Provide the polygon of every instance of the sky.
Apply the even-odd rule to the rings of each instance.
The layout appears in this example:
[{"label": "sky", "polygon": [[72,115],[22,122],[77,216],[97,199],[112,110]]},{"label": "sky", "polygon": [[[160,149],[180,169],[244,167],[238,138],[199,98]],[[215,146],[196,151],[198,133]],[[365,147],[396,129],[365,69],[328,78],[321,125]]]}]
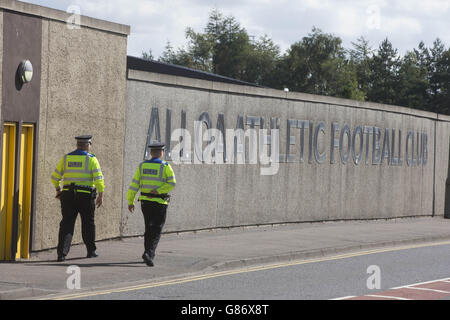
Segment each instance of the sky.
[{"label": "sky", "polygon": [[209,15],[214,8],[226,16],[234,16],[241,26],[245,28],[249,34],[257,39],[266,35],[278,45],[283,54],[293,44],[309,34],[314,26],[326,33],[330,33],[341,38],[345,48],[351,48],[352,44],[361,36],[368,40],[372,48],[376,49],[384,39],[388,38],[401,55],[417,47],[421,40],[430,48],[439,37],[448,49],[450,45],[450,0],[291,0],[116,0],[23,0],[23,1],[70,12],[79,12],[83,15],[128,25],[132,28],[128,41],[127,55],[140,56],[145,51],[151,50],[155,59],[161,55],[169,41],[175,49],[186,45],[185,31],[188,26],[199,32],[203,32],[208,20]]}]

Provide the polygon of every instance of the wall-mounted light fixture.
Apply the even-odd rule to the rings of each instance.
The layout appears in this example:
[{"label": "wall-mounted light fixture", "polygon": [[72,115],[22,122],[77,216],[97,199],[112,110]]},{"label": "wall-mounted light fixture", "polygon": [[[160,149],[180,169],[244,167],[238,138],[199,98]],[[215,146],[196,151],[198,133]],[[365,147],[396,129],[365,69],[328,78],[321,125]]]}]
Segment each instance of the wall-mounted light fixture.
[{"label": "wall-mounted light fixture", "polygon": [[23,84],[28,83],[32,80],[33,74],[33,68],[31,62],[28,60],[23,60],[20,64],[19,68],[19,72],[20,80],[21,80]]}]

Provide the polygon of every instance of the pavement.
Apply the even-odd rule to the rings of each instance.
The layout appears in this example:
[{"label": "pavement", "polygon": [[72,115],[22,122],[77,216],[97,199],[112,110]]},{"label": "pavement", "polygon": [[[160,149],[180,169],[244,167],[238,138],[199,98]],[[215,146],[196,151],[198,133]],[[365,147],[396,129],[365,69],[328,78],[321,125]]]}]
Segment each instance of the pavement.
[{"label": "pavement", "polygon": [[[56,249],[33,252],[30,259],[0,263],[0,300],[54,298],[63,295],[115,288],[183,278],[241,268],[249,268],[253,266],[309,259],[367,250],[445,241],[450,241],[450,220],[439,216],[378,220],[322,222],[228,228],[192,232],[170,233],[162,235],[154,261],[155,267],[149,267],[142,261],[143,245],[143,236],[101,241],[97,242],[99,257],[87,259],[85,245],[73,245],[65,262],[56,262]],[[73,272],[68,266],[79,266],[81,289],[67,289]]]}]

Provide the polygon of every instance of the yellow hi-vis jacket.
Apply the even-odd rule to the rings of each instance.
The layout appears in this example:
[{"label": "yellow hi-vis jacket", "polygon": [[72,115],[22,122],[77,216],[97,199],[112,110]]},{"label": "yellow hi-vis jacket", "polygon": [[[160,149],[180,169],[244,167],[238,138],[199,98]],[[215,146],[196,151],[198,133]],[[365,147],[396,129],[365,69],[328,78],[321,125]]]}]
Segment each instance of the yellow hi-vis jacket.
[{"label": "yellow hi-vis jacket", "polygon": [[[77,150],[64,156],[59,162],[51,177],[51,181],[55,188],[59,188],[62,180],[63,182],[63,191],[68,189],[69,185],[73,183],[78,186],[94,187],[95,186],[98,192],[103,192],[105,188],[104,183],[104,178],[97,158],[92,154],[82,150]],[[90,193],[86,190],[76,190],[79,192]]]},{"label": "yellow hi-vis jacket", "polygon": [[[175,175],[171,166],[166,162],[164,162],[158,158],[151,158],[153,159],[142,162],[137,168],[127,192],[127,200],[129,205],[134,205],[136,193],[141,189],[141,193],[149,193],[153,190],[156,190],[160,194],[166,194],[172,190],[176,184]],[[145,196],[141,194],[138,200],[152,201],[167,205],[168,201],[165,199]]]}]

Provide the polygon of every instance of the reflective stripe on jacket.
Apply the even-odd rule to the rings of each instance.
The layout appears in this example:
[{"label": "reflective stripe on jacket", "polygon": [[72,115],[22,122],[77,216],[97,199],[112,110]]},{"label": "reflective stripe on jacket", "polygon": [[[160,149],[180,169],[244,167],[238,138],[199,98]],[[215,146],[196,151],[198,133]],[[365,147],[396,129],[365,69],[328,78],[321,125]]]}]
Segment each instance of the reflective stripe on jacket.
[{"label": "reflective stripe on jacket", "polygon": [[[136,195],[139,190],[143,193],[149,193],[153,190],[156,190],[160,194],[167,194],[175,187],[176,181],[174,172],[171,166],[166,162],[164,162],[157,158],[154,158],[143,162],[139,165],[133,177],[127,192],[128,205],[134,205]],[[163,204],[169,203],[166,199],[149,197],[141,194],[138,200],[154,201]]]},{"label": "reflective stripe on jacket", "polygon": [[[51,180],[55,188],[59,187],[62,181],[64,187],[73,183],[80,186],[94,187],[95,186],[98,192],[104,192],[104,179],[98,160],[93,154],[81,150],[77,150],[64,156],[59,162],[51,177]],[[78,192],[90,192],[83,190],[78,190]],[[63,187],[63,191],[68,189]]]}]

